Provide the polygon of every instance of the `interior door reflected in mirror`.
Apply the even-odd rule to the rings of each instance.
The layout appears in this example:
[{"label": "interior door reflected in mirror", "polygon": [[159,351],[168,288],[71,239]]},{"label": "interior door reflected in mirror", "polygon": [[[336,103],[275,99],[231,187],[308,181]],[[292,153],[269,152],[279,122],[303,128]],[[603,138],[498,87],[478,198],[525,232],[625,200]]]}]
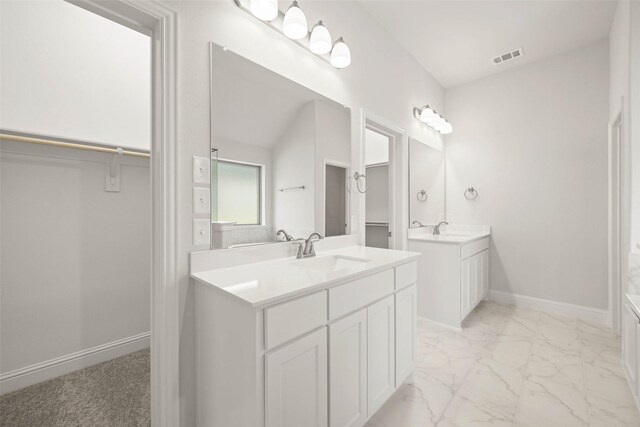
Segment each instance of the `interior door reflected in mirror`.
[{"label": "interior door reflected in mirror", "polygon": [[443,151],[425,144],[415,139],[409,138],[409,223],[412,228],[428,225],[434,225],[445,219],[445,159]]},{"label": "interior door reflected in mirror", "polygon": [[[211,121],[211,134],[212,164],[211,195],[212,249],[218,249],[278,242],[288,238],[305,238],[315,231],[323,235],[344,235],[348,229],[348,192],[345,188],[351,159],[350,110],[334,101],[213,43],[210,43]],[[287,232],[275,234],[280,228]]]},{"label": "interior door reflected in mirror", "polygon": [[365,236],[365,246],[390,249],[390,238],[392,211],[391,179],[392,175],[391,169],[391,140],[390,136],[371,128],[365,128],[364,150],[366,183]]}]

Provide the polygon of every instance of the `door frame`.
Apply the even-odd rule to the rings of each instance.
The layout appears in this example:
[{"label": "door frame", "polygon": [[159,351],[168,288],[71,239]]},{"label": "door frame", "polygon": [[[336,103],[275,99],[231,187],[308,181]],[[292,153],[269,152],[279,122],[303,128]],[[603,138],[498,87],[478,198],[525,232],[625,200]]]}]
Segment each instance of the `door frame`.
[{"label": "door frame", "polygon": [[[348,185],[351,174],[351,163],[328,159],[324,159],[324,164],[322,173],[323,177],[322,191],[323,199],[323,204],[326,210],[326,167],[328,165],[345,169],[345,175],[346,179],[345,184],[345,235],[349,235],[351,231],[350,210],[350,191]],[[326,235],[326,211],[325,213],[325,217],[323,221],[324,227],[323,234]]]},{"label": "door frame", "polygon": [[630,159],[628,145],[626,140],[624,115],[623,111],[624,99],[621,99],[621,106],[614,115],[608,126],[608,180],[609,192],[608,227],[608,253],[609,275],[608,279],[609,295],[609,326],[616,331],[621,332],[623,303],[628,273],[626,266],[629,249],[630,227]]},{"label": "door frame", "polygon": [[155,0],[65,0],[75,5],[115,22],[150,36],[152,53],[151,69],[152,79],[152,137],[150,151],[152,208],[151,213],[152,242],[151,253],[151,327],[151,421],[153,427],[171,427],[180,425],[179,378],[179,294],[177,267],[177,135],[177,100],[176,96],[177,74],[176,52],[177,46],[177,13]]},{"label": "door frame", "polygon": [[[392,197],[390,201],[390,227],[391,235],[389,248],[407,250],[408,208],[408,178],[406,174],[408,167],[408,144],[406,131],[385,118],[363,108],[362,113],[360,155],[360,162],[361,170],[365,172],[365,154],[366,128],[390,137],[390,145],[389,167],[390,183],[390,193]],[[359,238],[359,242],[364,245],[364,241],[366,230],[366,197],[361,197],[359,208],[362,213],[360,223],[362,232]],[[396,188],[399,182],[401,188]]]}]

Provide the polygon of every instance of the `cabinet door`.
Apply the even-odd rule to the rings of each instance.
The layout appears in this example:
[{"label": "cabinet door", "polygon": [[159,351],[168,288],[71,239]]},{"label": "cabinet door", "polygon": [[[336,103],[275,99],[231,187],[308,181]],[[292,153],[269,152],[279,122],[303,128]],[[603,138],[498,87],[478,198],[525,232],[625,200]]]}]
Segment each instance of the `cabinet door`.
[{"label": "cabinet door", "polygon": [[625,304],[623,312],[622,326],[623,344],[623,357],[625,368],[631,387],[635,394],[638,388],[637,379],[637,333],[636,329],[640,327],[638,319],[629,305]]},{"label": "cabinet door", "polygon": [[417,309],[416,300],[417,296],[415,284],[404,290],[397,293],[395,297],[395,325],[396,347],[395,361],[396,365],[395,370],[395,386],[397,389],[413,370],[415,361],[416,349],[416,326],[417,318],[416,309]]},{"label": "cabinet door", "polygon": [[327,405],[328,401],[327,392],[327,336],[326,327],[291,343],[266,355],[265,407],[266,427],[322,427],[327,426]]},{"label": "cabinet door", "polygon": [[471,266],[470,293],[470,311],[477,304],[480,293],[481,279],[481,254],[475,254],[470,258]]},{"label": "cabinet door", "polygon": [[471,288],[471,258],[468,258],[461,261],[460,283],[461,289],[461,315],[463,319],[469,312],[471,304],[470,296]]},{"label": "cabinet door", "polygon": [[483,273],[482,282],[482,297],[479,299],[482,300],[488,294],[489,288],[489,250],[486,250],[481,253],[482,255],[482,269]]},{"label": "cabinet door", "polygon": [[367,329],[368,383],[368,417],[372,416],[393,393],[395,389],[395,365],[394,358],[395,354],[394,319],[394,296],[392,295],[383,300],[368,307],[367,312]]},{"label": "cabinet door", "polygon": [[329,326],[329,369],[330,423],[331,427],[352,427],[364,425],[367,419],[366,401],[367,349],[367,310],[363,309]]}]

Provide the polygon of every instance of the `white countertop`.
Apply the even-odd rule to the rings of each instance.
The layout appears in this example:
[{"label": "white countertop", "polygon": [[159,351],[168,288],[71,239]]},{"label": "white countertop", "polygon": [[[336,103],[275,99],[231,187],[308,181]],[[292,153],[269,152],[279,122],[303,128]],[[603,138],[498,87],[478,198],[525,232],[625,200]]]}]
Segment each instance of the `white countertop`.
[{"label": "white countertop", "polygon": [[409,237],[409,240],[430,242],[439,243],[464,244],[490,236],[490,233],[480,233],[458,234],[447,234],[443,233],[440,235],[435,236],[431,234],[425,234]]},{"label": "white countertop", "polygon": [[433,225],[425,227],[411,228],[408,231],[408,240],[420,241],[436,243],[455,244],[464,244],[487,237],[491,235],[491,229],[489,226],[477,225],[449,224],[441,227],[441,235],[433,236]]},{"label": "white countertop", "polygon": [[420,254],[415,252],[370,248],[362,246],[352,246],[333,250],[319,252],[315,258],[338,256],[368,261],[361,264],[334,271],[321,271],[304,268],[300,264],[314,257],[301,260],[290,257],[193,273],[190,276],[204,285],[208,285],[234,296],[254,307],[262,307],[319,289],[325,288],[349,281],[411,261],[417,258]]}]

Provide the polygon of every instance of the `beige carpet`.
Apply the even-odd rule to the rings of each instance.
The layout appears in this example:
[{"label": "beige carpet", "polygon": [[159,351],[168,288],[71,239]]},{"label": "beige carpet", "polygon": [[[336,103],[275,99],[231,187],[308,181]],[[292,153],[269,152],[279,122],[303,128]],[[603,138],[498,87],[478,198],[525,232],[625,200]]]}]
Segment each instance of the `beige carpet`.
[{"label": "beige carpet", "polygon": [[77,426],[108,427],[150,426],[150,352],[146,349],[106,362],[12,392],[0,397],[0,427],[38,427]]}]

